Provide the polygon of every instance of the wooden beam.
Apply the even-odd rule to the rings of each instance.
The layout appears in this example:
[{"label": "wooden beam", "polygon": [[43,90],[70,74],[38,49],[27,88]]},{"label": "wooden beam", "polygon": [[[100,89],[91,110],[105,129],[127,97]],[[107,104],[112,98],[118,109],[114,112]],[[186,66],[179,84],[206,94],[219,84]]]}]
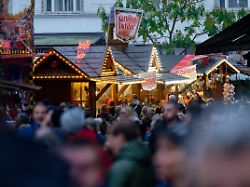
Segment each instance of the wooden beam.
[{"label": "wooden beam", "polygon": [[130,85],[124,85],[121,89],[117,94],[117,99],[119,99],[119,98],[129,86]]},{"label": "wooden beam", "polygon": [[97,102],[96,97],[96,82],[92,81],[90,81],[89,84],[89,97],[88,102],[90,110],[93,115],[96,115],[96,100]]},{"label": "wooden beam", "polygon": [[118,85],[116,84],[112,84],[112,90],[111,94],[112,92],[111,96],[112,94],[112,99],[115,104],[116,105],[118,101],[117,94],[118,89]]},{"label": "wooden beam", "polygon": [[109,89],[112,84],[108,84],[103,88],[102,89],[100,92],[96,97],[96,101],[98,101],[105,92]]}]

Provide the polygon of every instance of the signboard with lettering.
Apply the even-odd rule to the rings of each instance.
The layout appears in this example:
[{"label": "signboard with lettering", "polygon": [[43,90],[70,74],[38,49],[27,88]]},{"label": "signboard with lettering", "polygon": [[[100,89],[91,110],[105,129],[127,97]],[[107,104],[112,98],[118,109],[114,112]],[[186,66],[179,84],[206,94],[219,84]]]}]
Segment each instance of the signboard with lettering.
[{"label": "signboard with lettering", "polygon": [[34,46],[33,37],[33,26],[34,8],[35,0],[18,0],[13,1],[9,0],[2,0],[0,3],[0,54],[7,55],[9,54],[13,55],[18,54],[24,54],[26,50],[30,51],[33,50],[33,44]]},{"label": "signboard with lettering", "polygon": [[156,72],[144,72],[146,73],[141,73],[139,76],[139,77],[144,79],[144,82],[140,83],[142,84],[143,91],[144,90],[150,91],[156,89],[157,85],[157,79]]},{"label": "signboard with lettering", "polygon": [[196,80],[197,78],[197,74],[196,65],[190,65],[192,66],[188,66],[180,69],[177,69],[173,71],[170,72],[173,73],[189,78],[192,80]]},{"label": "signboard with lettering", "polygon": [[140,26],[141,18],[142,20],[143,11],[141,10],[131,9],[115,8],[115,12],[114,10],[115,16],[115,29],[116,37],[120,40],[124,42],[128,42],[136,39],[137,38],[138,30]]}]

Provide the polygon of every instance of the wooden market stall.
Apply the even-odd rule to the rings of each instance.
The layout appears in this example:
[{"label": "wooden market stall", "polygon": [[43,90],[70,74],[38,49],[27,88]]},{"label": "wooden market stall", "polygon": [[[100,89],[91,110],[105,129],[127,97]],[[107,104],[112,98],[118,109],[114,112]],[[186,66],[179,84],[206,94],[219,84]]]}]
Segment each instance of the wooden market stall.
[{"label": "wooden market stall", "polygon": [[[40,92],[36,94],[36,100],[46,99],[51,102],[57,104],[61,102],[71,102],[90,109],[94,114],[96,111],[96,105],[100,100],[104,101],[106,97],[110,97],[114,101],[118,101],[118,99],[128,86],[126,85],[131,85],[141,83],[143,80],[137,77],[132,76],[128,76],[128,72],[126,70],[122,69],[118,71],[111,53],[111,48],[104,46],[93,46],[85,51],[85,57],[81,59],[77,58],[78,50],[77,52],[77,47],[57,47],[51,50],[45,55],[41,57],[34,63],[33,74],[34,83],[43,87],[43,88]],[[118,84],[120,88],[118,90]]]},{"label": "wooden market stall", "polygon": [[194,84],[194,87],[196,91],[200,92],[200,94],[206,98],[210,97],[215,99],[218,100],[222,99],[223,95],[223,86],[226,81],[231,75],[240,73],[240,71],[227,60],[225,56],[209,55],[208,56],[204,56],[201,58],[196,58],[193,62],[193,64],[196,64],[197,70],[197,76],[198,76],[197,80]]}]

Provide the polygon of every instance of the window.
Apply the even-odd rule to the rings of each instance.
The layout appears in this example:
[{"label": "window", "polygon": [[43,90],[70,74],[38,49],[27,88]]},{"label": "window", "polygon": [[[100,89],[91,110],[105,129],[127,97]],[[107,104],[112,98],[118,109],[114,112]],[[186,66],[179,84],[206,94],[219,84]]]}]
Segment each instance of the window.
[{"label": "window", "polygon": [[52,5],[51,0],[47,0],[47,11],[50,12],[52,11]]},{"label": "window", "polygon": [[228,0],[228,7],[231,8],[247,8],[248,6],[248,0]]},{"label": "window", "polygon": [[219,7],[224,8],[225,8],[225,0],[219,0]]},{"label": "window", "polygon": [[81,9],[81,1],[83,0],[47,0],[46,8],[47,12],[79,12]]}]

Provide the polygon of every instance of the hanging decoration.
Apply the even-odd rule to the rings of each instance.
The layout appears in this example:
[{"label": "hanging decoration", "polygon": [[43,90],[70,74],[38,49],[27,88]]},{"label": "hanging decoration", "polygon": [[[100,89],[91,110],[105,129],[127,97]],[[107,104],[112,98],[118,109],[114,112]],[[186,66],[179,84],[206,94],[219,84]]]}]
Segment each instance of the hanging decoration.
[{"label": "hanging decoration", "polygon": [[139,76],[139,78],[143,78],[145,80],[141,83],[142,85],[143,90],[145,90],[150,91],[156,89],[157,85],[157,81],[156,72],[147,72],[145,73],[141,73]]},{"label": "hanging decoration", "polygon": [[86,56],[87,52],[89,49],[91,45],[91,42],[88,40],[84,42],[80,41],[79,42],[77,49],[77,54],[76,58],[79,59],[84,59]]},{"label": "hanging decoration", "polygon": [[235,94],[234,89],[235,89],[234,85],[229,83],[230,82],[226,82],[223,87],[224,88],[223,95],[224,101],[225,103],[229,103],[234,101],[234,96]]}]

